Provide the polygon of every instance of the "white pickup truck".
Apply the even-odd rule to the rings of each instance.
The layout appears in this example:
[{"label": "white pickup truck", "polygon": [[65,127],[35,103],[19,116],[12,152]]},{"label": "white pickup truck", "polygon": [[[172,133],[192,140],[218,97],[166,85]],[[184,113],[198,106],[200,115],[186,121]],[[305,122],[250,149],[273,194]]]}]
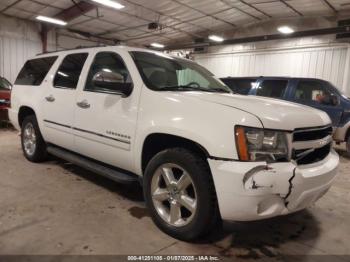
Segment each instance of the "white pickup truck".
[{"label": "white pickup truck", "polygon": [[44,54],[27,61],[19,74],[12,91],[12,100],[9,116],[15,127],[21,131],[21,138],[24,155],[29,161],[38,162],[45,160],[48,153],[62,158],[119,182],[124,183],[142,182],[147,206],[154,221],[163,231],[179,239],[190,240],[208,232],[220,219],[236,221],[256,220],[290,213],[309,207],[329,189],[336,175],[339,157],[332,147],[332,133],[331,122],[326,113],[304,106],[272,99],[237,95],[204,68],[191,61],[148,50],[120,46],[80,49]]}]

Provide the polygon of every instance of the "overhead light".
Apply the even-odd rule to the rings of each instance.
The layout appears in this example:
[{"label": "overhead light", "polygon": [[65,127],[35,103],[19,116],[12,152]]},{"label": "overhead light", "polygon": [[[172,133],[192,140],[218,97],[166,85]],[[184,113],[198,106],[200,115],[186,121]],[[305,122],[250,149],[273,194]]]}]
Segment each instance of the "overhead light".
[{"label": "overhead light", "polygon": [[278,31],[283,34],[289,34],[294,33],[294,31],[291,27],[287,26],[280,26],[282,27],[278,27]]},{"label": "overhead light", "polygon": [[223,42],[224,40],[225,39],[221,37],[216,35],[210,35],[208,38],[213,41],[218,42]]},{"label": "overhead light", "polygon": [[155,43],[151,43],[151,46],[157,48],[164,48],[165,46],[163,44]]},{"label": "overhead light", "polygon": [[48,17],[39,15],[39,16],[36,17],[37,20],[44,21],[50,23],[61,25],[65,26],[68,23],[62,20]]},{"label": "overhead light", "polygon": [[93,1],[102,5],[103,5],[117,9],[121,9],[125,7],[125,6],[117,2],[110,0],[91,0]]}]

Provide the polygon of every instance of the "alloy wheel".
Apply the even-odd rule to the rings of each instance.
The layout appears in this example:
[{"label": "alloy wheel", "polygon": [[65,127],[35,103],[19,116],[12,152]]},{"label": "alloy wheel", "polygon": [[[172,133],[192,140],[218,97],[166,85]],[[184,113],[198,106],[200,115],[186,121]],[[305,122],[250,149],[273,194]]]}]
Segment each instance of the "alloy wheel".
[{"label": "alloy wheel", "polygon": [[35,153],[36,147],[36,136],[34,127],[32,123],[27,123],[24,129],[23,130],[23,141],[24,149],[27,155],[31,156]]},{"label": "alloy wheel", "polygon": [[197,210],[197,195],[195,186],[188,172],[176,164],[167,163],[160,166],[156,171],[152,179],[151,186],[151,192],[153,204],[158,214],[164,221],[173,226],[179,227],[184,226],[191,222]]}]

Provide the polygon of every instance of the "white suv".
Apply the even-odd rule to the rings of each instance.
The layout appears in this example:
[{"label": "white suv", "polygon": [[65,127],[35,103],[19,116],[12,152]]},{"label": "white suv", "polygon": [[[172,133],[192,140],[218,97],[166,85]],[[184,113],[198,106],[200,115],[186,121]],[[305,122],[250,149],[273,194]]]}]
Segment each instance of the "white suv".
[{"label": "white suv", "polygon": [[332,148],[332,133],[331,122],[326,113],[304,106],[272,99],[237,95],[204,68],[191,61],[148,50],[120,46],[80,49],[40,55],[26,62],[14,85],[9,115],[14,126],[22,131],[21,139],[24,154],[28,160],[35,162],[43,161],[49,153],[122,183],[142,182],[147,206],[154,221],[163,231],[179,239],[191,240],[209,231],[219,219],[239,221],[256,220],[290,213],[310,206],[329,189],[336,175],[339,158]]}]

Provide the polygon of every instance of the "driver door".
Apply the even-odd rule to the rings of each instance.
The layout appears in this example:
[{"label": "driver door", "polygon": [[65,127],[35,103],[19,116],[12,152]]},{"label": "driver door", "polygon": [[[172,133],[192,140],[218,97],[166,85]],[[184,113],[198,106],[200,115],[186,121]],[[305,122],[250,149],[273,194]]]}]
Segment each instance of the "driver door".
[{"label": "driver door", "polygon": [[125,169],[129,169],[133,162],[131,151],[131,147],[134,140],[136,127],[138,98],[134,89],[130,96],[124,97],[111,88],[102,88],[95,85],[96,81],[103,71],[118,74],[123,76],[125,82],[132,83],[131,75],[125,63],[125,59],[131,59],[128,53],[118,53],[113,50],[105,51],[96,52],[86,78],[85,86],[78,92],[76,102],[74,133],[77,151],[81,154],[96,160]]}]

